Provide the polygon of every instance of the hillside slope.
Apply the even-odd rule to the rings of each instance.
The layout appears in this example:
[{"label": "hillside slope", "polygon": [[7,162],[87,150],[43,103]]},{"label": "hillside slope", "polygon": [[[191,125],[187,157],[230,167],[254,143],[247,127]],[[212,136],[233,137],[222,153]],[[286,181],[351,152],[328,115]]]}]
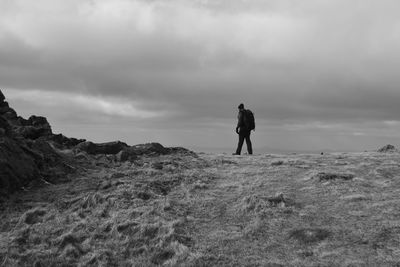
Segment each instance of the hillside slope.
[{"label": "hillside slope", "polygon": [[131,161],[121,162],[103,159],[102,164],[89,164],[66,179],[64,183],[37,188],[15,194],[1,204],[0,233],[0,266],[115,266],[361,266],[394,266],[400,264],[400,202],[398,198],[400,191],[400,161],[398,153],[376,153],[309,155],[281,155],[235,156],[190,153],[181,151],[170,155],[143,155]]},{"label": "hillside slope", "polygon": [[54,134],[46,118],[33,115],[26,119],[18,115],[16,111],[11,107],[0,89],[0,201],[9,194],[21,190],[48,183],[62,183],[68,175],[89,164],[101,165],[105,162],[120,162],[133,161],[143,155],[162,155],[178,153],[185,153],[190,152],[183,148],[167,148],[157,143],[140,144],[132,146],[120,141],[101,143],[94,143],[83,139],[69,138],[61,134]]}]

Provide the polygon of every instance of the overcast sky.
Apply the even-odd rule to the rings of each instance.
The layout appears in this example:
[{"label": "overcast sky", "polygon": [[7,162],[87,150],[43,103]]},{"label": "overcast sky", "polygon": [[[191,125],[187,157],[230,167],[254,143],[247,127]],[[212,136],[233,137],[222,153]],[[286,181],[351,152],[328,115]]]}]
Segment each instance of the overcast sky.
[{"label": "overcast sky", "polygon": [[237,141],[235,129],[238,104],[242,102],[256,114],[256,131],[252,135],[255,153],[268,147],[272,150],[349,150],[360,151],[377,148],[388,143],[400,146],[400,2],[396,0],[196,0],[0,0],[0,87],[10,103],[20,115],[27,117],[33,114],[47,117],[54,132],[98,142],[121,140],[133,144],[155,141],[167,146],[181,146],[206,150],[214,147],[224,152],[234,152]]}]

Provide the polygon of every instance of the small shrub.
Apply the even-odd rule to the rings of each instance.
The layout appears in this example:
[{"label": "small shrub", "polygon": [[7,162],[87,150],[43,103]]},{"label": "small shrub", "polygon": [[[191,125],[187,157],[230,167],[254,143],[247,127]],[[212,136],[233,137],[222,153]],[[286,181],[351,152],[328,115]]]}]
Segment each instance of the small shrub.
[{"label": "small shrub", "polygon": [[284,164],[284,161],[282,160],[279,160],[271,162],[271,166],[279,166]]},{"label": "small shrub", "polygon": [[29,225],[35,224],[39,222],[42,222],[42,215],[43,217],[46,213],[46,210],[38,208],[35,209],[31,210],[30,210],[25,213],[22,218],[23,218],[23,221],[27,224],[31,224]]},{"label": "small shrub", "polygon": [[144,200],[148,200],[152,198],[152,194],[148,192],[141,192],[143,191],[139,192],[136,194],[137,198]]},{"label": "small shrub", "polygon": [[164,262],[174,257],[175,253],[172,249],[167,249],[156,252],[152,255],[151,260],[152,263],[159,265],[163,264]]},{"label": "small shrub", "polygon": [[354,178],[355,176],[354,174],[348,173],[331,173],[319,172],[315,177],[319,179],[321,181],[337,180],[338,179],[346,180],[350,180]]},{"label": "small shrub", "polygon": [[318,242],[323,240],[330,236],[331,234],[328,230],[324,229],[316,228],[315,229],[311,228],[306,228],[302,229],[299,229],[291,231],[289,237],[297,240],[302,243],[306,244]]},{"label": "small shrub", "polygon": [[26,227],[22,229],[18,231],[17,230],[16,236],[13,241],[16,242],[19,246],[24,245],[28,243],[30,237],[31,229],[28,227]]},{"label": "small shrub", "polygon": [[152,164],[152,168],[158,170],[162,170],[163,168],[163,163],[161,162],[155,162]]},{"label": "small shrub", "polygon": [[141,236],[146,239],[154,239],[157,235],[159,231],[160,227],[160,225],[156,223],[157,224],[148,224],[142,225],[141,232]]}]

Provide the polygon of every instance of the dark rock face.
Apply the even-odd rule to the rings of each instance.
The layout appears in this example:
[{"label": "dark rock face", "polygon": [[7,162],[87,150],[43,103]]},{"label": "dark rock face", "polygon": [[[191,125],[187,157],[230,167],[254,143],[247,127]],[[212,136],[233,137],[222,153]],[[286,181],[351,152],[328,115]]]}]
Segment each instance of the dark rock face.
[{"label": "dark rock face", "polygon": [[14,130],[16,134],[23,136],[25,138],[34,140],[40,137],[44,136],[48,136],[52,135],[52,131],[50,125],[45,117],[36,116],[32,116],[27,120],[24,119],[20,117],[15,116],[15,120],[11,120],[11,124],[13,124],[13,130]]},{"label": "dark rock face", "polygon": [[377,150],[377,152],[386,153],[398,152],[398,151],[395,147],[395,146],[388,144]]},{"label": "dark rock face", "polygon": [[16,112],[8,105],[2,92],[0,90],[0,189],[1,193],[9,193],[19,189],[42,177],[50,178],[55,176],[56,171],[62,173],[66,171],[63,165],[64,159],[52,147],[47,139],[48,137],[52,136],[51,128],[46,118],[37,116],[32,116],[27,120],[18,116]]},{"label": "dark rock face", "polygon": [[8,121],[3,115],[9,111],[10,109],[7,102],[3,100],[5,100],[5,98],[3,94],[0,89],[0,137],[7,135],[10,135],[11,127]]},{"label": "dark rock face", "polygon": [[28,154],[19,143],[12,139],[8,137],[0,138],[0,189],[1,193],[5,193],[14,191],[22,187],[29,181],[31,181],[37,178],[40,172],[37,163],[32,155]]},{"label": "dark rock face", "polygon": [[70,148],[74,147],[79,144],[86,141],[85,139],[69,138],[61,134],[53,134],[48,138],[49,140],[54,142],[59,148],[66,148],[70,149]]},{"label": "dark rock face", "polygon": [[1,91],[0,89],[0,102],[3,102],[5,99],[5,97]]},{"label": "dark rock face", "polygon": [[4,135],[9,135],[11,130],[11,128],[7,120],[0,116],[0,137]]},{"label": "dark rock face", "polygon": [[168,153],[168,149],[158,143],[145,143],[147,144],[143,144],[135,145],[129,148],[137,154],[139,155],[148,154],[154,154],[161,155],[166,154]]},{"label": "dark rock face", "polygon": [[80,143],[75,147],[78,149],[86,152],[93,155],[100,154],[116,154],[120,152],[122,150],[129,147],[127,144],[119,141],[103,143],[95,143],[88,141]]},{"label": "dark rock face", "polygon": [[2,115],[9,111],[9,107],[7,102],[0,102],[0,115]]},{"label": "dark rock face", "polygon": [[[12,135],[34,140],[42,136],[48,136],[52,135],[52,131],[50,125],[45,117],[37,116],[32,116],[27,120],[17,115],[14,109],[10,108],[8,104],[5,100],[4,94],[0,92],[0,115],[2,118],[2,120],[6,120],[9,126],[7,128],[12,130]],[[0,126],[4,126],[5,124],[4,122],[0,122]]]},{"label": "dark rock face", "polygon": [[44,130],[42,129],[31,126],[22,126],[20,127],[15,127],[14,130],[17,134],[22,136],[25,138],[34,140],[46,134]]}]

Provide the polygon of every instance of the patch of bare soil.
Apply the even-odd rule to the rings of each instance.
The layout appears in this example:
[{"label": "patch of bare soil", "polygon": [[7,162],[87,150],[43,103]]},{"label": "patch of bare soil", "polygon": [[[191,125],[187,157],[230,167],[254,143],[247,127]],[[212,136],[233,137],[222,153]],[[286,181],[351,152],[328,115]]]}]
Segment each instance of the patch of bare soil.
[{"label": "patch of bare soil", "polygon": [[240,156],[201,154],[177,154],[154,157],[139,157],[135,161],[122,163],[111,161],[93,165],[72,175],[62,184],[52,185],[14,194],[0,204],[0,266],[393,266],[400,265],[400,160],[397,153],[328,154],[322,155],[274,155]]}]

